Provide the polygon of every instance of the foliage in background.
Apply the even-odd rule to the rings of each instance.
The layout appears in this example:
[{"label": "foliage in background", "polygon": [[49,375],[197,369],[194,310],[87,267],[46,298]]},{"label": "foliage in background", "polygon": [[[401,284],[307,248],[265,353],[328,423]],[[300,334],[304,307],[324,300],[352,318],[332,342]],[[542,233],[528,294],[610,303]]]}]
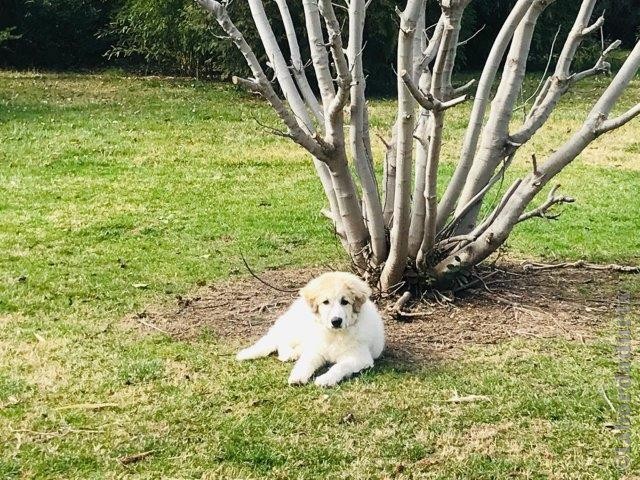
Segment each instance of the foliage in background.
[{"label": "foliage in background", "polygon": [[[465,12],[465,22],[463,26],[463,39],[484,25],[484,30],[471,42],[464,47],[465,57],[464,68],[474,70],[483,66],[488,51],[511,7],[516,3],[512,0],[473,0]],[[555,55],[559,53],[560,48],[567,36],[580,6],[580,2],[559,0],[546,9],[537,25],[532,45],[532,53],[530,57],[530,68],[541,71],[545,67],[553,38],[560,27]],[[594,19],[605,11],[604,37],[609,41],[620,39],[623,43],[622,48],[629,49],[633,47],[638,33],[637,29],[640,24],[640,0],[599,0],[594,11]],[[576,68],[590,68],[600,52],[599,41],[596,46],[585,44],[578,53],[574,64]]]},{"label": "foliage in background", "polygon": [[[112,20],[98,36],[113,39],[112,45],[105,54],[109,60],[120,60],[119,63],[148,71],[195,76],[227,76],[232,73],[241,74],[247,69],[241,56],[229,41],[219,35],[219,31],[194,2],[187,0],[124,0],[123,4],[115,13]],[[247,6],[240,2],[233,4],[234,12],[240,12],[240,17],[248,18]]]},{"label": "foliage in background", "polygon": [[9,27],[4,29],[0,30],[0,46],[4,43],[10,40],[15,40],[20,38],[20,36],[18,35],[14,35],[13,32],[15,31],[15,27]]},{"label": "foliage in background", "polygon": [[90,68],[104,64],[102,55],[108,47],[106,40],[98,38],[96,33],[105,26],[112,13],[120,7],[120,0],[3,0],[0,4],[0,31],[10,29],[11,37],[7,38],[0,48],[0,65],[21,68],[67,69]]},{"label": "foliage in background", "polygon": [[[219,36],[221,32],[217,25],[189,0],[6,0],[0,3],[0,65],[17,68],[71,69],[117,66],[140,72],[220,78],[247,73],[244,62],[229,40]],[[398,17],[394,9],[401,3],[394,0],[375,0],[368,12],[365,35],[367,39],[364,60],[369,90],[377,94],[394,92],[396,82],[391,65],[395,58]],[[459,68],[463,70],[476,70],[482,67],[492,41],[514,0],[473,0],[465,15],[462,37],[467,38],[484,25],[484,29],[473,41],[461,48]],[[530,69],[543,70],[558,25],[562,26],[558,40],[559,46],[569,30],[578,3],[567,0],[559,0],[546,12],[533,41]],[[606,9],[605,37],[622,39],[623,47],[630,47],[637,36],[637,26],[640,22],[640,0],[601,0],[596,10],[596,15]],[[256,51],[260,52],[246,2],[231,2],[230,13]],[[578,66],[590,66],[599,52],[599,42],[595,41],[579,52]],[[289,2],[294,21],[301,29],[303,22],[301,2]],[[275,2],[265,1],[269,18],[277,18]],[[275,21],[273,27],[278,38],[285,39],[282,25]],[[430,22],[435,23],[438,8],[432,8]]]}]

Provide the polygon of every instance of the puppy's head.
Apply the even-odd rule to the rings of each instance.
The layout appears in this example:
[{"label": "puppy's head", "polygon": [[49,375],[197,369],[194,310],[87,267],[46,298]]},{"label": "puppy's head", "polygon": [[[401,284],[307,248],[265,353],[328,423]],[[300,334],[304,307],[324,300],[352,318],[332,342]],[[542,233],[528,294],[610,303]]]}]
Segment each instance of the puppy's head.
[{"label": "puppy's head", "polygon": [[300,294],[306,301],[315,315],[316,319],[320,324],[329,329],[337,329],[348,328],[356,323],[361,307],[368,299],[372,292],[368,285],[355,275],[344,272],[328,272],[311,281],[301,289]]}]

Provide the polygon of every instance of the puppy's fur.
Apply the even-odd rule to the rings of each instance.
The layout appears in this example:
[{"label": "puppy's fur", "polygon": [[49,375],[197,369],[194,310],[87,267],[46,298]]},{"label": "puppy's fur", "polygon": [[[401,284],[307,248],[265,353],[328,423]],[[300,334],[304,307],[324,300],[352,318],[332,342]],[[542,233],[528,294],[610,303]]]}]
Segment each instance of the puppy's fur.
[{"label": "puppy's fur", "polygon": [[343,379],[366,368],[372,367],[375,359],[379,357],[384,347],[384,332],[382,320],[374,304],[369,298],[371,291],[368,285],[353,274],[342,272],[330,272],[317,277],[300,290],[300,296],[275,323],[266,334],[251,347],[241,350],[237,355],[237,360],[246,360],[267,356],[276,351],[281,361],[297,360],[289,378],[289,384],[304,384],[308,382],[316,370],[328,363],[334,364],[327,372],[315,379],[315,384],[321,386],[333,386]]}]

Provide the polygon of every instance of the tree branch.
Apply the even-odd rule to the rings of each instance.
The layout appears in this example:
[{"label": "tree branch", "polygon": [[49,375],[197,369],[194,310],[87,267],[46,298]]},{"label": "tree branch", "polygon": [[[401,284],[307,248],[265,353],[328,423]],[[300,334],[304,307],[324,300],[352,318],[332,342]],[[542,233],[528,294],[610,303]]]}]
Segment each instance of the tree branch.
[{"label": "tree branch", "polygon": [[328,53],[325,44],[319,10],[317,0],[303,0],[302,3],[304,9],[305,23],[311,57],[321,97],[325,115],[325,130],[327,119],[327,109],[335,94],[335,91],[330,71]]},{"label": "tree branch", "polygon": [[[541,13],[556,0],[535,0],[515,31],[503,70],[503,74],[491,105],[491,109],[482,133],[479,149],[473,159],[471,167],[460,195],[459,203],[455,214],[459,214],[460,206],[476,195],[487,183],[505,155],[509,153],[507,142],[509,138],[509,125],[513,116],[514,107],[516,103],[525,78],[527,62],[535,29]],[[466,233],[474,228],[480,211],[479,203],[463,218],[456,233]]]},{"label": "tree branch", "polygon": [[557,67],[555,74],[548,80],[543,89],[538,96],[530,113],[527,119],[520,129],[509,137],[510,141],[516,144],[522,145],[531,139],[536,132],[541,128],[548,119],[562,96],[568,91],[571,86],[587,77],[603,72],[609,72],[610,65],[605,60],[611,52],[619,46],[621,42],[617,41],[611,44],[601,55],[593,68],[565,77],[563,72]]},{"label": "tree branch", "polygon": [[610,54],[613,50],[618,48],[621,44],[621,40],[616,40],[605,50],[602,53],[595,65],[590,69],[571,75],[569,79],[569,85],[572,85],[588,77],[601,73],[609,73],[610,71],[611,65],[607,62],[605,60]]},{"label": "tree branch", "polygon": [[493,44],[479,81],[471,114],[463,143],[459,161],[452,177],[438,206],[438,215],[437,224],[438,228],[442,227],[453,210],[463,188],[474,158],[492,88],[493,83],[505,52],[511,41],[514,32],[522,19],[533,3],[533,0],[518,0],[503,25]]},{"label": "tree branch", "polygon": [[262,95],[264,94],[264,90],[261,84],[255,79],[247,79],[240,77],[232,76],[232,84],[240,86],[253,93],[256,93]]},{"label": "tree branch", "polygon": [[446,102],[442,102],[434,97],[431,93],[424,93],[416,86],[408,72],[406,70],[401,73],[401,77],[407,88],[413,97],[420,106],[426,110],[431,111],[444,111],[461,103],[467,100],[467,95],[463,95],[459,97]]},{"label": "tree branch", "polygon": [[615,118],[604,121],[597,130],[597,134],[601,135],[607,132],[621,127],[633,119],[640,114],[640,103],[634,106],[624,113]]},{"label": "tree branch", "polygon": [[[527,206],[548,182],[579,155],[586,147],[598,137],[598,129],[604,122],[615,104],[640,68],[640,42],[638,42],[621,68],[591,111],[580,129],[548,158],[546,162],[538,167],[538,171],[528,174],[513,194],[508,204],[487,230],[474,241],[467,245],[454,255],[449,255],[434,268],[434,275],[440,278],[444,278],[457,271],[475,265],[486,258],[502,245],[523,214]],[[636,106],[632,110],[636,113]]]},{"label": "tree branch", "polygon": [[468,43],[484,30],[486,28],[486,24],[483,24],[480,28],[469,37],[465,40],[461,41],[457,44],[458,47],[466,45]]},{"label": "tree branch", "polygon": [[604,16],[600,16],[592,25],[585,28],[580,33],[584,36],[586,36],[600,29],[603,25],[605,20]]},{"label": "tree branch", "polygon": [[365,100],[365,80],[362,61],[363,41],[363,35],[365,20],[365,0],[349,0],[349,41],[347,49],[347,57],[349,64],[349,68],[352,72],[353,82],[350,88],[350,122],[349,135],[351,151],[357,174],[361,184],[364,209],[366,214],[365,221],[369,231],[372,254],[372,261],[377,265],[383,263],[387,255],[387,244],[380,198],[374,170],[373,161],[370,145],[370,137],[367,119],[367,106]]},{"label": "tree branch", "polygon": [[305,102],[319,123],[324,125],[324,115],[322,109],[309,84],[305,73],[298,41],[293,22],[286,0],[276,0],[277,4],[285,30],[291,58],[291,65],[294,77]]},{"label": "tree branch", "polygon": [[[390,246],[389,255],[382,272],[380,281],[383,289],[387,289],[401,280],[407,265],[408,245],[408,237],[410,225],[411,193],[411,179],[413,148],[413,135],[415,124],[415,101],[398,73],[397,77],[398,93],[398,109],[396,125],[396,167],[397,171],[395,180],[393,214],[393,223],[390,236]],[[413,67],[413,43],[417,22],[423,2],[422,0],[408,0],[405,10],[401,14],[401,23],[398,37],[397,58],[398,71],[411,71]]]},{"label": "tree branch", "polygon": [[337,81],[338,89],[335,97],[328,108],[328,115],[330,120],[341,114],[344,107],[348,100],[352,77],[342,43],[341,29],[330,0],[319,0],[320,13],[324,19],[329,37],[329,43],[332,56],[338,77]]},{"label": "tree branch", "polygon": [[446,227],[445,227],[438,233],[438,237],[443,237],[449,234],[453,231],[460,221],[477,203],[481,201],[484,196],[499,180],[503,179],[506,171],[511,164],[516,153],[513,153],[507,157],[499,171],[495,173],[482,190],[478,192],[475,196],[462,206],[459,213],[454,216]]},{"label": "tree branch", "polygon": [[[256,56],[242,34],[231,20],[224,6],[216,0],[196,0],[201,6],[213,14],[220,25],[243,55],[254,76],[254,82],[248,83],[240,81],[242,85],[251,87],[252,91],[258,90],[271,105],[290,131],[293,140],[307,150],[316,157],[324,161],[330,160],[327,152],[299,125],[296,117],[285,105],[276,93],[264,72]],[[260,87],[254,87],[253,83],[257,83]]]},{"label": "tree branch", "polygon": [[464,94],[466,94],[473,86],[476,82],[476,79],[473,79],[461,86],[453,89],[453,94],[454,96],[458,96]]},{"label": "tree branch", "polygon": [[555,194],[560,186],[559,184],[553,187],[549,193],[546,201],[538,207],[528,212],[522,214],[518,219],[518,223],[536,217],[548,219],[552,220],[558,218],[560,214],[549,215],[548,212],[550,208],[557,204],[566,203],[572,203],[576,201],[573,197],[563,196],[556,196]]},{"label": "tree branch", "polygon": [[443,35],[444,29],[444,17],[442,14],[436,26],[434,32],[426,47],[422,53],[423,56],[417,67],[418,71],[423,71],[427,70],[430,63],[434,60],[439,48],[440,43]]},{"label": "tree branch", "polygon": [[444,18],[444,31],[433,69],[433,75],[430,92],[430,96],[436,103],[430,124],[429,143],[426,167],[424,197],[426,202],[424,223],[420,248],[416,258],[416,264],[420,270],[426,266],[426,255],[432,250],[436,240],[437,228],[437,181],[442,145],[442,133],[444,126],[444,111],[449,107],[457,104],[464,100],[466,96],[444,103],[437,102],[440,98],[449,99],[452,91],[451,79],[456,57],[463,12],[469,0],[442,1],[442,11]]}]

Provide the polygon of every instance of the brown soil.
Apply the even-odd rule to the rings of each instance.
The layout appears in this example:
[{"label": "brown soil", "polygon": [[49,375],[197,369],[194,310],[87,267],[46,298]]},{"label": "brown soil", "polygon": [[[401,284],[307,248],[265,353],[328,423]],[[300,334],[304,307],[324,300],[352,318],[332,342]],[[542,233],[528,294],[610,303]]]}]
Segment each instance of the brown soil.
[{"label": "brown soil", "polygon": [[[482,288],[463,292],[452,303],[443,298],[438,301],[424,301],[406,308],[412,312],[409,318],[391,314],[396,298],[379,298],[377,302],[385,317],[387,336],[385,356],[402,362],[424,362],[456,356],[467,346],[492,344],[516,337],[531,338],[562,338],[585,343],[597,335],[597,331],[608,325],[615,312],[620,273],[570,268],[527,272],[522,266],[510,264],[492,271]],[[229,351],[262,335],[297,294],[272,290],[252,277],[243,277],[204,287],[189,298],[178,297],[176,306],[160,311],[145,311],[136,316],[142,328],[155,328],[181,339],[192,339],[207,329],[231,347]],[[297,289],[324,270],[316,269],[268,271],[259,275],[267,282],[282,289]]]}]

